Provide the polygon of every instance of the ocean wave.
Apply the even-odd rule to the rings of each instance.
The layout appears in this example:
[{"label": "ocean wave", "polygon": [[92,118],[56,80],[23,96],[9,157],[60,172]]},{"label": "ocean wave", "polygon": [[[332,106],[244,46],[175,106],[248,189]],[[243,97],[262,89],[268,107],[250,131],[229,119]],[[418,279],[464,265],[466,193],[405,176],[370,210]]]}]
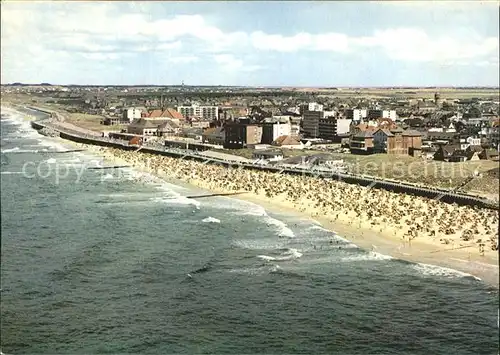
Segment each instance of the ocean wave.
[{"label": "ocean wave", "polygon": [[18,147],[13,147],[15,148],[6,149],[1,151],[1,153],[7,153],[19,151],[21,149]]},{"label": "ocean wave", "polygon": [[294,238],[295,236],[294,232],[289,228],[288,228],[287,224],[279,220],[269,216],[267,216],[265,220],[267,225],[271,225],[275,226],[278,230],[278,237]]},{"label": "ocean wave", "polygon": [[10,175],[11,174],[23,174],[23,172],[17,171],[4,171],[0,172],[0,174]]},{"label": "ocean wave", "polygon": [[331,232],[331,231],[325,228],[320,225],[312,225],[314,226],[310,226],[309,229],[319,230],[327,232]]},{"label": "ocean wave", "polygon": [[252,205],[254,206],[248,206],[251,208],[245,208],[244,210],[240,211],[233,212],[233,214],[237,215],[252,216],[263,217],[267,217],[268,215],[265,209],[261,206],[257,205]]},{"label": "ocean wave", "polygon": [[435,276],[451,278],[464,277],[472,278],[478,281],[481,281],[481,279],[473,275],[453,269],[429,264],[417,263],[411,267],[420,274],[427,276]]},{"label": "ocean wave", "polygon": [[186,197],[182,196],[178,196],[180,197],[155,197],[148,199],[151,201],[155,202],[159,202],[169,204],[193,205],[198,209],[200,209],[201,205],[202,204],[198,201],[194,199],[190,199]]},{"label": "ocean wave", "polygon": [[222,222],[218,219],[213,217],[207,217],[202,220],[202,222],[207,223],[219,223]]},{"label": "ocean wave", "polygon": [[233,245],[239,248],[253,250],[273,250],[282,249],[286,246],[285,242],[273,239],[274,240],[268,239],[258,239],[256,240],[237,240],[233,241]]},{"label": "ocean wave", "polygon": [[[48,147],[52,148],[53,151],[57,151],[57,152],[61,151],[65,151],[69,149],[73,149],[74,148],[69,148],[58,142],[54,140],[56,138],[51,138],[42,136],[41,135],[42,139],[38,139],[39,143],[37,144],[40,146]],[[39,137],[41,136],[37,133],[38,132],[33,130],[37,135]]]},{"label": "ocean wave", "polygon": [[105,175],[104,174],[101,178],[101,181],[111,180],[114,179],[113,175],[109,173]]},{"label": "ocean wave", "polygon": [[304,254],[300,253],[297,249],[291,248],[290,248],[278,256],[258,255],[257,254],[257,258],[258,258],[265,261],[285,261],[292,260],[300,258]]},{"label": "ocean wave", "polygon": [[294,232],[288,227],[286,223],[270,216],[268,214],[264,207],[254,203],[225,197],[224,200],[220,200],[215,203],[210,203],[210,207],[218,208],[223,209],[236,209],[236,211],[229,212],[233,215],[263,217],[263,222],[270,226],[274,226],[277,230],[277,234],[279,237],[290,238],[294,238],[295,236]]},{"label": "ocean wave", "polygon": [[389,260],[394,259],[390,256],[371,251],[370,252],[357,255],[350,256],[341,258],[341,261],[344,262],[367,261],[376,261]]},{"label": "ocean wave", "polygon": [[248,268],[237,268],[228,270],[229,273],[243,274],[256,275],[261,275],[266,273],[269,271],[265,268],[254,268],[250,267]]}]

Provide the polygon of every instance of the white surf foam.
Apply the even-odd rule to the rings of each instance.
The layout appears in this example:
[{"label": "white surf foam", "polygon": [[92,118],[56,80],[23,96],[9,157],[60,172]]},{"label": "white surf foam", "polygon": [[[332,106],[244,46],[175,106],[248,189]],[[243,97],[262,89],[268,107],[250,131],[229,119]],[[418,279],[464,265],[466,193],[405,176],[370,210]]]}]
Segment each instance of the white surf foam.
[{"label": "white surf foam", "polygon": [[239,248],[253,250],[272,250],[281,249],[285,248],[285,241],[266,239],[259,239],[257,240],[237,240],[233,241],[233,245]]},{"label": "white surf foam", "polygon": [[295,235],[291,229],[287,227],[287,224],[277,219],[267,216],[265,220],[265,221],[268,225],[272,225],[276,227],[277,228],[279,237],[293,238],[296,236]]},{"label": "white surf foam", "polygon": [[470,274],[449,268],[434,265],[418,263],[412,266],[414,270],[423,275],[428,276],[437,276],[450,278],[465,277],[471,277],[476,280],[481,281],[481,279],[477,277]]},{"label": "white surf foam", "polygon": [[280,266],[278,265],[273,265],[269,271],[271,273],[276,273],[281,271],[282,270]]},{"label": "white surf foam", "polygon": [[[46,137],[42,136],[42,139],[38,139],[38,145],[46,147],[50,147],[52,151],[65,151],[69,149],[73,149],[74,148],[69,148],[64,145],[60,142],[56,141],[56,138]],[[34,132],[40,137],[36,131]]]},{"label": "white surf foam", "polygon": [[32,153],[47,152],[47,150],[45,149],[38,150],[26,149],[19,149],[19,147],[9,149],[3,150],[2,149],[1,153]]},{"label": "white surf foam", "polygon": [[319,230],[327,232],[332,232],[330,231],[329,230],[325,228],[320,225],[312,225],[314,226],[310,226],[309,229]]},{"label": "white surf foam", "polygon": [[268,215],[265,209],[261,206],[253,204],[251,204],[247,206],[242,206],[243,210],[234,212],[232,213],[236,215],[259,216],[262,217],[268,216]]},{"label": "white surf foam", "polygon": [[19,151],[20,148],[18,147],[13,147],[15,148],[6,149],[1,151],[1,153],[7,153],[12,152]]},{"label": "white surf foam", "polygon": [[58,161],[54,158],[48,158],[50,159],[46,160],[47,163],[52,164],[57,162]]},{"label": "white surf foam", "polygon": [[11,174],[23,174],[23,172],[15,171],[16,172],[7,171],[4,171],[0,172],[0,174],[10,175]]},{"label": "white surf foam", "polygon": [[336,234],[331,237],[335,240],[336,240],[340,241],[344,243],[348,243],[346,244],[352,243],[349,240],[342,237]]},{"label": "white surf foam", "polygon": [[178,196],[180,197],[167,197],[169,198],[161,197],[155,197],[150,199],[150,201],[159,202],[169,204],[192,205],[193,205],[197,208],[195,209],[200,209],[200,207],[201,203],[199,201],[192,199],[187,198],[183,196]]},{"label": "white surf foam", "polygon": [[257,258],[258,258],[265,261],[285,261],[292,260],[300,258],[303,254],[298,251],[297,249],[291,248],[289,249],[278,256],[258,255]]},{"label": "white surf foam", "polygon": [[10,125],[14,125],[19,127],[14,134],[16,135],[15,138],[18,138],[20,134],[24,138],[34,138],[39,136],[38,132],[31,127],[30,120],[26,118],[27,114],[17,111],[10,109],[6,109],[2,108],[2,113],[7,115],[8,119],[2,119],[2,122]]},{"label": "white surf foam", "polygon": [[270,216],[269,216],[264,207],[254,203],[246,201],[224,197],[216,200],[215,204],[213,201],[209,202],[209,206],[211,207],[223,209],[236,209],[236,211],[229,212],[233,215],[263,217],[263,222],[270,226],[275,227],[278,236],[288,238],[294,238],[295,236],[294,232],[284,222]]},{"label": "white surf foam", "polygon": [[341,258],[341,261],[344,262],[367,261],[376,261],[389,260],[394,259],[390,256],[371,251],[370,252],[361,254],[359,255],[350,256]]},{"label": "white surf foam", "polygon": [[202,222],[207,223],[220,223],[220,220],[216,218],[212,217],[207,217],[202,220]]},{"label": "white surf foam", "polygon": [[114,179],[113,175],[109,173],[107,174],[102,176],[101,179],[103,181],[110,180]]}]

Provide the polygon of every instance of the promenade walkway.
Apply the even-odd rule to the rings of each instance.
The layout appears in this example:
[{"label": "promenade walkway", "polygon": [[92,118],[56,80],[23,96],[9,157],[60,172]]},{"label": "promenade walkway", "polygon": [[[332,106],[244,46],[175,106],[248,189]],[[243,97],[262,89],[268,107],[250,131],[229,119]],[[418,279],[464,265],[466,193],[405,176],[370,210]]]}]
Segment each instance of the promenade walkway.
[{"label": "promenade walkway", "polygon": [[132,145],[125,141],[96,135],[95,132],[90,133],[83,129],[75,129],[71,126],[45,120],[43,121],[32,121],[33,128],[40,129],[46,126],[59,131],[62,138],[82,143],[95,145],[106,146],[120,149],[131,150],[135,150],[145,153],[166,155],[179,158],[196,160],[205,163],[218,164],[230,167],[231,166],[242,167],[246,169],[260,170],[279,173],[307,175],[310,176],[334,179],[348,183],[374,188],[383,189],[399,193],[403,193],[441,200],[446,203],[456,203],[460,205],[476,205],[483,208],[498,209],[498,203],[483,198],[440,188],[426,188],[408,184],[382,180],[370,177],[362,177],[346,173],[338,173],[318,171],[311,171],[299,169],[274,167],[257,165],[247,163],[223,160],[212,157],[205,157],[195,152],[170,150],[164,147]]}]

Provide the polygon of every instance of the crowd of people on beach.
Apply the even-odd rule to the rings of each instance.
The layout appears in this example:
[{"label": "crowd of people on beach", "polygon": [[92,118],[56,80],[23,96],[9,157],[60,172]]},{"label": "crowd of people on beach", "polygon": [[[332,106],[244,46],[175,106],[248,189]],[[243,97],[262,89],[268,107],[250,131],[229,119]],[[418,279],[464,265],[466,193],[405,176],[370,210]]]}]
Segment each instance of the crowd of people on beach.
[{"label": "crowd of people on beach", "polygon": [[498,227],[499,217],[498,210],[484,209],[476,207],[444,203],[436,200],[350,184],[340,181],[307,176],[282,174],[257,170],[251,170],[213,165],[191,160],[185,160],[150,154],[143,154],[115,149],[109,149],[106,154],[111,158],[118,158],[132,165],[149,170],[159,175],[182,180],[218,192],[249,192],[273,200],[279,200],[300,211],[315,217],[319,216],[326,217],[332,223],[339,222],[355,227],[368,229],[384,234],[390,233],[408,244],[415,238],[430,238],[443,244],[450,244],[450,247],[473,247],[481,253],[487,250],[498,250]]}]

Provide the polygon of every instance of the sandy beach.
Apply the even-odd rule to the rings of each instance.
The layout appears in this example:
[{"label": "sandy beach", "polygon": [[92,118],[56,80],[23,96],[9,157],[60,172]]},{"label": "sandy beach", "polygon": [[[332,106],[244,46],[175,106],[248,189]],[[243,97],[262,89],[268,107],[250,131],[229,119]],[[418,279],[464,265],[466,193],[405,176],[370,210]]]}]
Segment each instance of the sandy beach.
[{"label": "sandy beach", "polygon": [[446,267],[470,274],[498,288],[499,269],[498,264],[498,211],[446,204],[438,201],[381,190],[367,188],[342,182],[308,177],[229,168],[192,161],[81,144],[76,145],[117,164],[126,164],[169,181],[182,181],[196,187],[216,193],[242,192],[234,197],[258,204],[271,211],[284,212],[315,220],[326,229],[333,231],[363,248],[378,253],[409,261]]}]

